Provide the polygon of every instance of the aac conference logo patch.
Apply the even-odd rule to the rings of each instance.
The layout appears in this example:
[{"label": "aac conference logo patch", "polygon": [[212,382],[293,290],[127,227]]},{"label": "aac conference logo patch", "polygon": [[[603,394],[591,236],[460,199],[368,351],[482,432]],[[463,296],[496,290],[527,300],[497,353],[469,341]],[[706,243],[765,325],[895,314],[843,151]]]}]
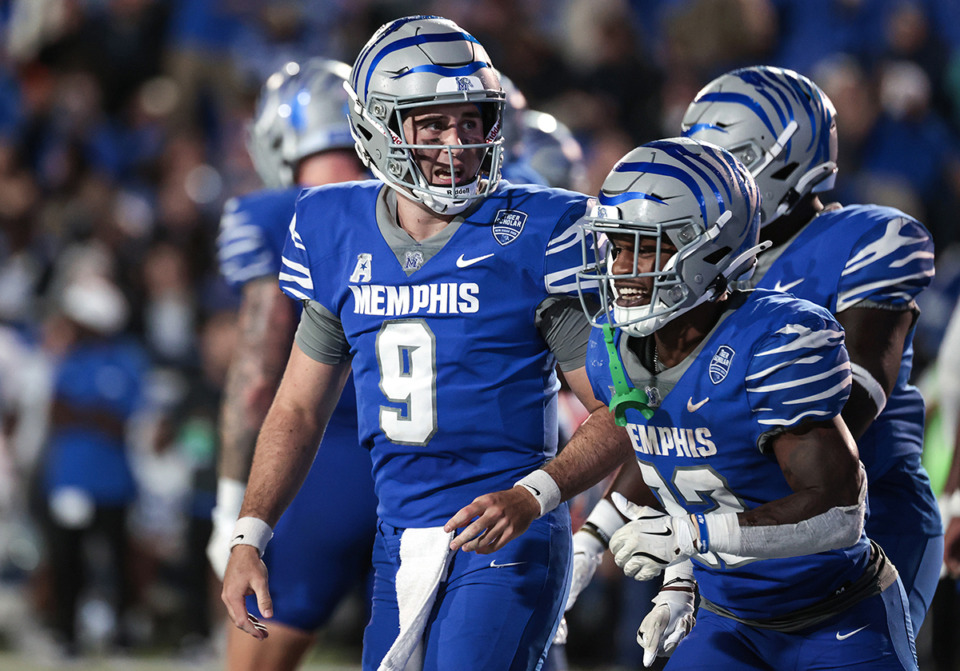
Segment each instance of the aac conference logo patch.
[{"label": "aac conference logo patch", "polygon": [[735,351],[730,347],[726,345],[722,345],[718,349],[709,363],[708,371],[711,381],[715,384],[720,383],[728,374]]},{"label": "aac conference logo patch", "polygon": [[519,237],[524,227],[528,215],[523,212],[515,210],[499,210],[496,215],[493,225],[492,232],[495,239],[502,247],[512,242]]}]

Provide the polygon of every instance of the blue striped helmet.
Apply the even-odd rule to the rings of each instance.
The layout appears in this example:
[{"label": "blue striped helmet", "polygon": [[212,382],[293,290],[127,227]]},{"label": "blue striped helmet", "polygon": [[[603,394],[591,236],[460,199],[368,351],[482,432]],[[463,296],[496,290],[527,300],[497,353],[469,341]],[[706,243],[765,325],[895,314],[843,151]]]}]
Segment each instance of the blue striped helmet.
[{"label": "blue striped helmet", "polygon": [[717,78],[701,90],[685,112],[681,126],[682,135],[714,143],[729,150],[746,165],[756,180],[762,197],[762,225],[766,226],[790,211],[809,192],[819,193],[833,188],[837,169],[836,111],[832,103],[819,87],[807,78],[789,70],[764,65],[734,70]]},{"label": "blue striped helmet", "polygon": [[[712,144],[685,138],[674,138],[652,142],[632,150],[616,164],[603,183],[601,191],[584,224],[584,266],[578,274],[578,286],[585,287],[600,283],[601,312],[588,315],[594,325],[600,325],[602,316],[613,326],[636,336],[648,335],[668,322],[705,301],[718,299],[725,293],[729,282],[751,274],[759,249],[759,193],[753,177],[731,153]],[[641,240],[653,238],[658,246],[667,239],[678,251],[662,265],[649,272],[639,272],[635,255],[632,274],[613,275],[613,260],[605,240],[610,233],[634,235],[634,248],[639,250]],[[617,281],[641,277],[654,279],[649,304],[635,307],[618,307]]]},{"label": "blue striped helmet", "polygon": [[348,98],[343,86],[350,72],[349,64],[323,58],[314,58],[303,63],[289,62],[267,79],[258,97],[255,115],[248,128],[247,147],[255,168],[265,185],[272,188],[290,187],[294,184],[297,163],[310,155],[333,149],[350,149],[353,145],[348,119]]},{"label": "blue striped helmet", "polygon": [[[452,21],[434,16],[412,16],[393,21],[381,27],[361,51],[353,67],[347,90],[353,100],[350,109],[350,120],[358,154],[376,176],[405,195],[421,202],[440,214],[454,214],[462,211],[474,201],[493,192],[499,180],[502,157],[501,124],[504,96],[499,79],[484,48],[469,34]],[[485,143],[470,145],[413,145],[404,137],[402,120],[407,111],[425,106],[465,102],[477,103],[483,116]],[[452,169],[453,151],[468,149],[483,151],[481,172],[469,183],[448,187],[431,185],[414,161],[413,150],[439,148],[447,150]]]}]

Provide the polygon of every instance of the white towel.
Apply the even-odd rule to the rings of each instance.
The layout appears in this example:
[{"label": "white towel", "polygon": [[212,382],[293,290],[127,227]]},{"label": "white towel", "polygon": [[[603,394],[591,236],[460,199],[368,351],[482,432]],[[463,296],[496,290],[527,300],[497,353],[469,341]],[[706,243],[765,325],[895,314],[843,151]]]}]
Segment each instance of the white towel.
[{"label": "white towel", "polygon": [[446,531],[441,527],[415,529],[411,528],[404,530],[401,537],[400,554],[401,563],[396,575],[396,587],[399,611],[399,635],[381,662],[378,671],[414,671],[422,668],[422,635],[437,595],[439,584],[445,579],[451,556],[449,546],[454,534]]}]

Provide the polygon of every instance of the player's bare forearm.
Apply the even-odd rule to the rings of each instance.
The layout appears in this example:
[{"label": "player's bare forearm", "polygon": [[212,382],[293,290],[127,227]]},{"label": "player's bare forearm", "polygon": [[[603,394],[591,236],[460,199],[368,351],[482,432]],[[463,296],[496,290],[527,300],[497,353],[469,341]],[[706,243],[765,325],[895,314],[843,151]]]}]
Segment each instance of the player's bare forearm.
[{"label": "player's bare forearm", "polygon": [[239,319],[240,336],[237,350],[228,372],[220,418],[221,447],[219,463],[219,476],[243,482],[248,478],[257,437],[283,373],[295,329],[295,311],[292,301],[278,289],[275,277],[253,279],[245,285]]},{"label": "player's bare forearm", "polygon": [[782,434],[775,439],[774,450],[786,480],[793,490],[792,494],[738,515],[741,526],[759,526],[797,523],[825,512],[831,508],[850,506],[858,503],[864,476],[860,466],[856,446],[842,419],[838,417],[826,422],[807,422],[800,428]]},{"label": "player's bare forearm", "polygon": [[543,470],[550,474],[560,489],[562,500],[567,500],[591,487],[625,463],[635,458],[633,448],[625,429],[616,425],[613,415],[604,405],[592,412],[574,434],[558,457],[545,465]]},{"label": "player's bare forearm", "polygon": [[324,429],[335,407],[341,391],[350,372],[349,361],[336,365],[321,364],[311,359],[294,345],[284,376],[259,435],[241,515],[256,517],[274,525],[283,511],[296,494],[312,464]]}]

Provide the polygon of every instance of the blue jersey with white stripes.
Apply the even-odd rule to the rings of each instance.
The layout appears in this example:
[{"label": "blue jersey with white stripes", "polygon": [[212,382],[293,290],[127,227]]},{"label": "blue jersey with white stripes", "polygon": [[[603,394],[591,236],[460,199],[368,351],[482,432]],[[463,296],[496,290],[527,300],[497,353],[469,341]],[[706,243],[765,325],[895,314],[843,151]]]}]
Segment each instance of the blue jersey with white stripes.
[{"label": "blue jersey with white stripes", "polygon": [[585,212],[586,196],[561,190],[501,183],[499,189],[468,214],[441,249],[425,261],[411,250],[401,262],[377,224],[377,202],[382,182],[372,181],[330,186],[305,191],[297,203],[296,220],[286,246],[281,286],[292,297],[314,300],[340,320],[349,346],[357,391],[361,442],[371,449],[380,517],[397,528],[438,526],[478,495],[507,488],[557,453],[557,362],[535,324],[538,307],[552,295],[576,295],[575,275],[582,262],[578,221]]},{"label": "blue jersey with white stripes", "polygon": [[268,276],[276,277],[279,272],[281,254],[300,188],[293,187],[288,189],[264,190],[229,200],[225,205],[217,241],[218,260],[222,276],[232,288],[239,289],[250,280]]},{"label": "blue jersey with white stripes", "polygon": [[[299,186],[285,189],[265,190],[230,199],[225,205],[217,240],[218,258],[221,274],[230,286],[238,290],[246,283],[257,278],[279,276],[282,252],[295,209],[296,200],[301,190]],[[331,434],[328,444],[352,444],[356,450],[355,417],[356,411],[355,392],[352,380],[348,381],[331,421],[331,427],[338,427],[342,435],[337,439]],[[297,313],[301,310],[300,301],[295,301]]]},{"label": "blue jersey with white stripes", "polygon": [[[636,410],[627,410],[627,427],[644,479],[670,514],[744,511],[792,494],[767,440],[808,420],[827,420],[839,415],[849,395],[852,380],[842,329],[825,309],[785,294],[759,290],[733,294],[732,308],[685,362],[654,376],[639,361],[620,330],[616,332],[616,351],[633,385],[646,391],[657,408],[649,421]],[[708,553],[694,557],[695,572],[703,597],[745,618],[767,618],[808,606],[861,575],[871,553],[865,535],[850,548],[791,558],[759,560],[726,554]],[[613,391],[608,352],[600,329],[593,330],[588,348],[586,369],[597,397],[609,404]]]},{"label": "blue jersey with white stripes", "polygon": [[[934,274],[934,254],[932,240],[925,227],[913,218],[894,208],[871,205],[853,205],[822,212],[787,245],[762,276],[752,279],[758,287],[785,291],[823,306],[836,314],[853,307],[912,309],[916,298],[932,281]],[[919,469],[925,413],[923,400],[918,390],[909,383],[913,355],[913,328],[905,339],[897,382],[882,412],[858,441],[860,455],[871,483],[876,483],[892,469]],[[941,527],[930,492],[925,491],[929,503],[924,506],[923,525],[933,534]],[[871,510],[882,504],[871,486]],[[893,502],[890,508],[896,520],[897,503]],[[911,516],[909,526],[917,527],[917,520]],[[923,485],[929,491],[925,475]]]}]

